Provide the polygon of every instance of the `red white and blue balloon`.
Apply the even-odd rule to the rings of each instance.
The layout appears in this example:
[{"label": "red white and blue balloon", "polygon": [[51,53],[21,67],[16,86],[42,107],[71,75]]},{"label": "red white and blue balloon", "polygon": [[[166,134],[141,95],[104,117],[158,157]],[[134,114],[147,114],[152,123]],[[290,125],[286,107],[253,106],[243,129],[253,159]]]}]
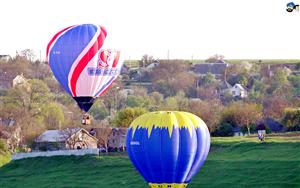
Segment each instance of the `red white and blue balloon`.
[{"label": "red white and blue balloon", "polygon": [[118,76],[120,74],[123,63],[120,59],[120,51],[109,49],[103,49],[104,42],[108,33],[105,28],[101,26],[90,24],[83,24],[68,27],[55,34],[47,46],[47,59],[51,69],[55,77],[69,94],[75,99],[82,110],[87,111],[89,110],[93,103],[95,98],[101,96],[111,85]]}]

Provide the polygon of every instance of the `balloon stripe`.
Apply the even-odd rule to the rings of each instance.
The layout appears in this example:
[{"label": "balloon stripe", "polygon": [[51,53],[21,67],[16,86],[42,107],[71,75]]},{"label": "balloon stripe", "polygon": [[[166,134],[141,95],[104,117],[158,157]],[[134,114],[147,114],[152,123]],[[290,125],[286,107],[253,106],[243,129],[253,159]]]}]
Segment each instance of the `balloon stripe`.
[{"label": "balloon stripe", "polygon": [[50,41],[47,46],[46,53],[46,59],[49,61],[48,59],[49,55],[50,48],[53,46],[51,45],[55,43],[54,42],[68,30],[73,28],[74,27],[76,26],[74,25],[72,26],[68,26],[70,27],[65,28],[54,35],[54,36]]},{"label": "balloon stripe", "polygon": [[105,92],[113,82],[116,78],[117,77],[112,77],[110,81],[109,79],[109,82],[104,85],[96,94],[95,96],[98,96],[102,94],[102,93],[106,93]]},{"label": "balloon stripe", "polygon": [[120,56],[120,52],[118,51],[116,54],[116,56],[113,62],[112,68],[113,67],[114,69],[117,65],[119,61]]},{"label": "balloon stripe", "polygon": [[106,30],[102,27],[99,27],[101,28],[101,32],[99,36],[98,36],[97,40],[93,45],[83,57],[75,68],[70,81],[71,90],[73,94],[73,96],[76,96],[76,89],[77,81],[81,73],[84,69],[90,60],[97,54],[99,50],[102,46],[104,42],[106,36],[106,32],[102,32]]}]

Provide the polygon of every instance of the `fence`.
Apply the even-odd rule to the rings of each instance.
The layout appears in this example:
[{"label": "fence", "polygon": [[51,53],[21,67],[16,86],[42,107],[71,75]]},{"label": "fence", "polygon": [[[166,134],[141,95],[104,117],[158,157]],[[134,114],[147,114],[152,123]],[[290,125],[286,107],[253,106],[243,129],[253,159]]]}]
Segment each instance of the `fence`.
[{"label": "fence", "polygon": [[43,157],[60,156],[76,155],[80,156],[81,155],[97,155],[99,154],[99,150],[97,149],[82,149],[78,150],[65,150],[51,151],[39,152],[21,153],[17,153],[12,155],[12,160],[17,160],[25,158],[39,157]]}]

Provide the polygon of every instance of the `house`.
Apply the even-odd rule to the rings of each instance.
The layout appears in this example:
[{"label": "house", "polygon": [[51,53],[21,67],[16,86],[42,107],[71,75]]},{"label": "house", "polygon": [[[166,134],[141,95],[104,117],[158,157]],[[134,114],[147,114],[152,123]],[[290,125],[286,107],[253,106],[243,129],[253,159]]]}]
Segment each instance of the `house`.
[{"label": "house", "polygon": [[23,72],[21,75],[17,75],[13,80],[13,87],[24,84],[28,84],[28,82],[26,78],[24,77]]},{"label": "house", "polygon": [[121,69],[121,75],[126,74],[128,75],[130,71],[130,68],[126,65],[124,64]]},{"label": "house", "polygon": [[11,57],[10,55],[6,55],[2,54],[4,55],[0,55],[0,60],[3,61],[8,61],[12,58]]},{"label": "house", "polygon": [[225,90],[225,92],[229,92],[229,95],[230,93],[233,97],[246,98],[248,95],[248,93],[246,89],[240,84],[235,84],[234,86]]},{"label": "house", "polygon": [[141,81],[142,73],[143,75],[142,70],[131,70],[129,74],[129,78],[134,81]]},{"label": "house", "polygon": [[219,60],[214,63],[203,63],[195,64],[192,69],[193,72],[200,75],[204,75],[208,73],[210,73],[216,76],[219,76],[223,74],[228,66],[228,65],[225,61],[221,60]]},{"label": "house", "polygon": [[126,148],[126,141],[127,129],[125,128],[115,128],[105,127],[102,127],[98,128],[92,128],[89,133],[98,139],[98,147],[101,148],[102,148],[107,151],[124,151]]},{"label": "house", "polygon": [[126,141],[127,129],[125,128],[113,128],[111,133],[108,139],[108,146],[109,150],[115,150],[119,151],[119,150],[123,151],[126,150]]},{"label": "house", "polygon": [[233,136],[235,137],[238,136],[245,136],[245,135],[242,131],[240,127],[233,127],[232,132],[233,132]]},{"label": "house", "polygon": [[147,64],[146,69],[151,70],[159,65],[161,63],[157,60],[154,61],[148,65]]},{"label": "house", "polygon": [[4,71],[0,70],[0,89],[7,89],[11,87],[12,87],[12,81],[14,77],[15,76],[11,75]]},{"label": "house", "polygon": [[82,149],[93,148],[97,148],[97,145],[98,139],[90,134],[87,130],[80,128],[67,128],[69,129],[59,130],[47,130],[42,134],[35,139],[35,148],[33,149],[46,151],[49,150],[55,150],[76,149]]},{"label": "house", "polygon": [[0,118],[0,138],[5,139],[8,146],[8,149],[12,151],[13,152],[20,146],[21,140],[21,127],[19,126],[17,126],[16,121],[10,118],[4,119]]}]

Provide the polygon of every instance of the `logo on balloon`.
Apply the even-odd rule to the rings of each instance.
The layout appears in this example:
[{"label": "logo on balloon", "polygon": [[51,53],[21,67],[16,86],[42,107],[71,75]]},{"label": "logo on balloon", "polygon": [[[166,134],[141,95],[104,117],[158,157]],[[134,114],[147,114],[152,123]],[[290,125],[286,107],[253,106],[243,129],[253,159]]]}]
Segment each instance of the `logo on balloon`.
[{"label": "logo on balloon", "polygon": [[119,52],[114,51],[110,50],[101,50],[99,53],[98,57],[97,66],[96,68],[92,67],[89,67],[88,70],[88,74],[91,76],[97,76],[101,75],[108,76],[114,76],[119,74],[120,72],[120,70],[115,67],[116,65],[115,61],[116,62],[118,62],[119,58]]},{"label": "logo on balloon", "polygon": [[100,51],[99,56],[98,63],[98,67],[107,67],[109,66],[108,62],[110,62],[111,58],[111,52],[106,50],[102,50],[104,51]]}]

